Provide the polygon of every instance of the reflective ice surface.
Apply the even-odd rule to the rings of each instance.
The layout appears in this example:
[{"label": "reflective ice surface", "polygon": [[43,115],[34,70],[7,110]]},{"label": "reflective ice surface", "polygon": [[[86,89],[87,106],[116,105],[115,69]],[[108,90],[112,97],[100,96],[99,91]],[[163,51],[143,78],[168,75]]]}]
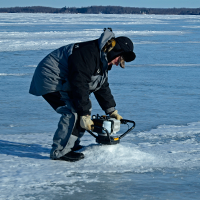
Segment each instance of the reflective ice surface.
[{"label": "reflective ice surface", "polygon": [[[199,110],[200,98],[200,46],[200,16],[122,15],[87,15],[75,14],[71,15],[57,14],[0,14],[0,106],[0,129],[0,150],[1,154],[0,171],[0,199],[104,199],[199,199],[200,191],[199,175],[200,163],[200,114]],[[82,143],[85,147],[82,151],[85,155],[85,159],[75,163],[53,161],[49,159],[49,152],[51,147],[52,139],[59,117],[47,103],[40,97],[35,97],[28,94],[31,78],[38,63],[43,57],[54,49],[69,43],[94,39],[98,38],[104,27],[112,27],[116,36],[126,35],[133,40],[137,57],[135,61],[127,64],[125,69],[114,66],[109,75],[110,86],[117,103],[117,109],[124,118],[135,120],[137,126],[130,134],[123,138],[119,145],[111,146],[101,146],[96,144],[94,138],[87,133],[83,136]],[[93,114],[104,114],[92,94]],[[122,130],[126,129],[126,125]]]}]

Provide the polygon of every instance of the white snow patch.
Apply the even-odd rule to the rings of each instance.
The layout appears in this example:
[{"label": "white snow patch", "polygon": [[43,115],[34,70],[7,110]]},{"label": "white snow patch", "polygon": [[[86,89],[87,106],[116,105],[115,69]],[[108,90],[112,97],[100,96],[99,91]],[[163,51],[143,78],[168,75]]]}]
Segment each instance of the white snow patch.
[{"label": "white snow patch", "polygon": [[[149,131],[136,133],[127,135],[118,145],[109,146],[96,144],[93,137],[87,133],[83,136],[82,145],[86,146],[81,151],[86,155],[83,160],[73,163],[61,161],[53,161],[49,159],[49,155],[53,133],[14,135],[2,135],[0,141],[1,159],[0,168],[1,172],[0,177],[1,182],[0,197],[4,199],[14,199],[23,198],[28,195],[33,196],[42,192],[53,192],[55,196],[57,192],[63,192],[63,194],[70,194],[76,191],[82,190],[76,183],[80,181],[87,183],[90,182],[99,182],[98,177],[93,174],[127,172],[140,173],[151,172],[168,168],[176,168],[180,170],[183,168],[192,168],[200,165],[200,146],[198,141],[196,141],[196,135],[200,133],[200,122],[191,123],[186,126],[175,126],[163,125]],[[147,139],[147,142],[134,143],[135,137]],[[7,191],[12,191],[11,193]]]}]

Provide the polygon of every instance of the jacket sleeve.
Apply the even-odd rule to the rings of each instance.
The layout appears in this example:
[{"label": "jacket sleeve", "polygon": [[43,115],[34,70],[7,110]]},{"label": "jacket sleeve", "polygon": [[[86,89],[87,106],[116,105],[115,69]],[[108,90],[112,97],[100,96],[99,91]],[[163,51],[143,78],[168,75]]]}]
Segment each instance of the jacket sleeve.
[{"label": "jacket sleeve", "polygon": [[91,114],[90,110],[91,108],[91,103],[89,99],[89,93],[90,95],[89,88],[89,83],[91,79],[91,77],[95,70],[96,65],[94,52],[90,51],[85,48],[85,50],[77,51],[73,52],[70,56],[68,60],[69,72],[69,80],[72,91],[71,92],[71,97],[75,108],[78,114],[82,116],[84,115]]},{"label": "jacket sleeve", "polygon": [[111,93],[110,86],[109,88],[108,77],[100,89],[95,92],[94,93],[95,96],[98,102],[101,107],[106,113],[107,114],[108,114],[114,111],[115,109],[116,104],[113,96]]}]

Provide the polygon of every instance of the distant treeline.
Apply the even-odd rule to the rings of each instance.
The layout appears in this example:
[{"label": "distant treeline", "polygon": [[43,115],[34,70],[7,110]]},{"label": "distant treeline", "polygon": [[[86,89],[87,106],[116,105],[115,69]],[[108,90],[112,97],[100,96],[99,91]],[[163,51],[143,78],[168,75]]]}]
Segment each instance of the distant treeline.
[{"label": "distant treeline", "polygon": [[37,6],[33,6],[31,7],[16,7],[4,8],[0,8],[0,13],[72,13],[93,14],[159,14],[180,15],[200,15],[200,8],[143,8],[131,7],[111,6],[101,6],[81,7],[82,8],[70,7],[57,8],[47,7]]}]

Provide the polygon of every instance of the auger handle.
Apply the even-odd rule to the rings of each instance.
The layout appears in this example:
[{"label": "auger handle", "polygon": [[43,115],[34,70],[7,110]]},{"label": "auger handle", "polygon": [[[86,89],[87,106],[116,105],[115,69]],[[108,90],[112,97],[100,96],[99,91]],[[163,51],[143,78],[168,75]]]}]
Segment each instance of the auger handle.
[{"label": "auger handle", "polygon": [[135,123],[134,121],[125,119],[122,119],[120,120],[122,124],[132,123],[133,124],[131,128],[129,128],[126,132],[122,134],[119,138],[120,140],[122,138],[132,130],[134,129],[136,124]]}]

